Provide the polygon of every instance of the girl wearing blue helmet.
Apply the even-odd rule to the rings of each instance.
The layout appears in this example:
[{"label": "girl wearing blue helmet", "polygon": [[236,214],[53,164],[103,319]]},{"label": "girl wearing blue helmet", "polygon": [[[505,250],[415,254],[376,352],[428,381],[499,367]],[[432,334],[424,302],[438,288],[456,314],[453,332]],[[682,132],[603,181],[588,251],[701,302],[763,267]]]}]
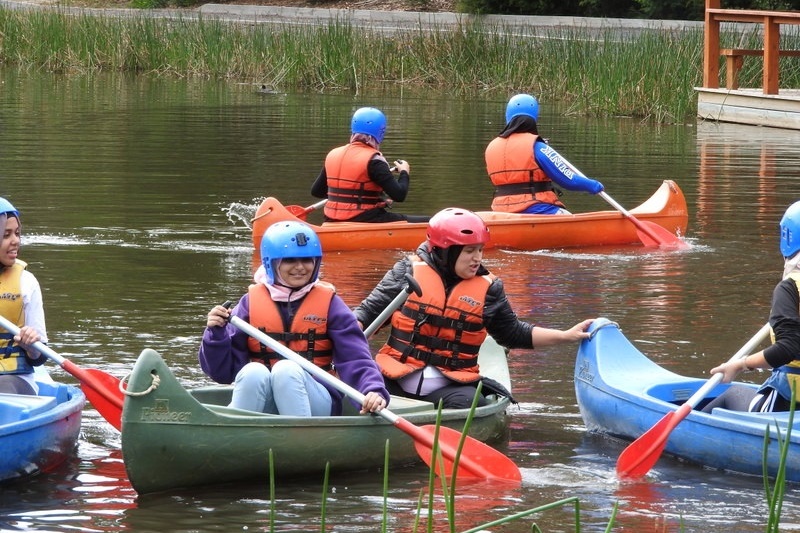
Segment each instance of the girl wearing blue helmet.
[{"label": "girl wearing blue helmet", "polygon": [[0,328],[0,393],[25,394],[35,394],[39,391],[34,375],[34,367],[44,364],[46,358],[31,346],[38,341],[47,342],[41,289],[37,280],[33,274],[26,270],[26,263],[18,258],[21,241],[21,227],[19,213],[9,201],[0,197],[0,227],[4,229],[0,250],[0,314],[19,326],[20,332],[14,336]]},{"label": "girl wearing blue helmet", "polygon": [[388,404],[389,397],[380,372],[371,355],[367,341],[352,312],[336,293],[333,286],[318,279],[322,256],[320,241],[312,229],[303,222],[277,222],[266,230],[261,243],[262,264],[255,276],[255,282],[232,310],[218,304],[209,313],[199,353],[199,361],[204,372],[217,382],[234,384],[231,407],[253,411],[291,416],[325,416],[342,414],[342,395],[339,391],[317,381],[297,363],[283,358],[228,322],[230,315],[238,316],[336,376],[365,395],[361,413],[378,411]]},{"label": "girl wearing blue helmet", "polygon": [[723,382],[728,383],[734,380],[739,373],[759,369],[772,369],[771,375],[757,391],[742,385],[733,385],[717,398],[704,407],[702,411],[711,412],[716,406],[734,410],[761,412],[786,411],[790,409],[792,397],[792,383],[800,391],[800,267],[800,200],[788,208],[780,222],[780,250],[784,260],[783,279],[774,287],[769,321],[773,344],[765,349],[754,354],[728,362],[711,369],[712,374],[723,373]]},{"label": "girl wearing blue helmet", "polygon": [[324,209],[325,221],[372,222],[391,222],[396,221],[427,222],[429,217],[388,212],[392,201],[403,202],[408,195],[410,180],[410,166],[405,160],[395,160],[394,167],[399,173],[396,180],[387,161],[380,151],[380,144],[385,136],[387,120],[382,111],[372,107],[364,107],[357,110],[352,117],[350,143],[334,149],[327,155],[323,168],[312,186],[311,193],[316,198],[328,198]]},{"label": "girl wearing blue helmet", "polygon": [[496,211],[535,214],[570,214],[559,199],[562,193],[556,186],[575,191],[581,191],[596,194],[603,190],[603,186],[599,181],[586,177],[557,152],[538,134],[537,123],[540,105],[534,96],[527,94],[518,94],[510,99],[506,107],[506,124],[504,129],[485,149],[485,159],[488,174],[495,188],[492,209]]}]

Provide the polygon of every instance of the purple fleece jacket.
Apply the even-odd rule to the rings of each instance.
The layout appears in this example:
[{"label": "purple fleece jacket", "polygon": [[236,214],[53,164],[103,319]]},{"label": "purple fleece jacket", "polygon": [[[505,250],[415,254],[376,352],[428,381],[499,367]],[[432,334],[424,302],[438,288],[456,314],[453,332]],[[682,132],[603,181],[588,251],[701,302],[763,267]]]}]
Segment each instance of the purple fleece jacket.
[{"label": "purple fleece jacket", "polygon": [[[370,392],[378,392],[389,404],[390,396],[384,385],[383,378],[377,365],[372,358],[368,343],[352,312],[338,295],[333,295],[328,314],[327,333],[332,341],[333,349],[333,365],[340,379],[363,394]],[[231,384],[240,369],[250,361],[250,354],[247,344],[249,336],[229,323],[224,327],[207,327],[204,332],[198,356],[202,370],[213,380],[222,384]],[[231,314],[249,322],[249,295],[245,294],[233,309]],[[323,383],[330,392],[333,399],[331,415],[340,415],[342,411],[342,393]],[[296,309],[301,299],[290,304]],[[279,306],[284,307],[290,305],[284,302],[278,302]]]}]

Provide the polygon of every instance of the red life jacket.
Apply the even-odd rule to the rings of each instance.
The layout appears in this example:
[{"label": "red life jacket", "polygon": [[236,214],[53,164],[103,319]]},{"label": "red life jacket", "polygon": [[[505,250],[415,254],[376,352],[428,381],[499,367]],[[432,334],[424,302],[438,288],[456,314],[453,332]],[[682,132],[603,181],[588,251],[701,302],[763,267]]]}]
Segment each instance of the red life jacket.
[{"label": "red life jacket", "polygon": [[[327,334],[327,322],[330,304],[336,289],[332,285],[320,281],[303,299],[292,321],[289,331],[285,331],[282,317],[277,305],[271,298],[267,289],[262,283],[249,286],[250,323],[257,328],[323,369],[332,373],[332,343]],[[263,362],[270,367],[282,357],[252,337],[248,337],[248,347],[251,353],[251,361]]]},{"label": "red life jacket", "polygon": [[380,156],[380,152],[364,143],[355,142],[344,146],[336,148],[327,155],[325,162],[325,168],[327,179],[328,193],[324,211],[325,216],[332,220],[343,221],[350,219],[369,210],[385,205],[382,196],[383,189],[368,177],[368,164],[376,154]]},{"label": "red life jacket", "polygon": [[397,379],[430,365],[435,366],[449,378],[462,383],[474,382],[480,378],[477,357],[482,343],[488,334],[483,323],[483,312],[487,290],[496,276],[490,274],[461,281],[454,286],[449,296],[445,294],[445,287],[438,273],[417,256],[411,256],[413,263],[413,276],[419,282],[423,296],[411,295],[401,309],[392,315],[390,337],[376,356],[376,360],[386,378]]},{"label": "red life jacket", "polygon": [[552,182],[540,168],[534,158],[533,148],[538,136],[530,133],[515,133],[506,138],[498,137],[492,140],[485,150],[485,158],[488,174],[495,188],[492,204],[492,210],[506,212],[520,212],[537,203],[546,203],[564,207],[554,189]]}]

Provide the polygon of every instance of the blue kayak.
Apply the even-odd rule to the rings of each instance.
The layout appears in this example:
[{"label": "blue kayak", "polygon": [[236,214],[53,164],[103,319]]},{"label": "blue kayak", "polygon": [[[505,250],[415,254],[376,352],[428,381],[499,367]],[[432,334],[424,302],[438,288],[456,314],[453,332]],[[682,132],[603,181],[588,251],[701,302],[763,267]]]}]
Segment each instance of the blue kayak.
[{"label": "blue kayak", "polygon": [[[679,375],[663,368],[649,359],[624,336],[617,324],[601,317],[591,325],[592,338],[582,341],[578,351],[574,377],[577,402],[586,427],[591,431],[630,441],[638,438],[691,397],[708,380]],[[664,453],[703,466],[745,474],[762,475],[765,438],[769,438],[767,464],[769,476],[774,476],[778,468],[780,453],[777,434],[779,429],[781,439],[786,437],[789,412],[753,413],[715,408],[711,414],[693,410],[669,434]],[[800,417],[797,417],[791,437],[786,467],[786,480],[800,481]],[[719,384],[706,395],[709,401],[723,392],[731,384]],[[759,385],[735,382],[755,388]]]},{"label": "blue kayak", "polygon": [[54,469],[68,458],[74,455],[80,431],[82,409],[86,401],[84,393],[78,387],[52,382],[39,382],[40,392],[36,395],[0,394],[0,483],[23,478]]}]

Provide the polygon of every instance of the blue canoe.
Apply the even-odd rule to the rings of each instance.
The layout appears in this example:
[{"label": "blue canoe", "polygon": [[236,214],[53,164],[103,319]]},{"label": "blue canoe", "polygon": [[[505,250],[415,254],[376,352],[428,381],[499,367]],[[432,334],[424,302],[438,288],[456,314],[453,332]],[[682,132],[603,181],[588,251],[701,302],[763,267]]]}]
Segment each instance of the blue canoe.
[{"label": "blue canoe", "polygon": [[[615,323],[601,317],[591,326],[592,338],[582,341],[578,351],[574,377],[577,402],[587,430],[631,441],[637,439],[669,412],[674,411],[705,383],[706,379],[685,377],[665,369],[650,360],[626,338]],[[780,456],[777,434],[779,428],[782,439],[786,436],[789,413],[749,413],[717,408],[710,414],[694,410],[670,433],[664,453],[705,467],[762,476],[765,438],[768,430],[770,440],[767,463],[769,476],[774,476],[778,467]],[[786,467],[786,480],[800,481],[800,417],[797,417],[792,433]],[[709,400],[721,394],[730,384],[719,384],[708,395]],[[756,388],[753,384],[739,383]]]},{"label": "blue canoe", "polygon": [[39,395],[0,394],[0,482],[19,479],[51,470],[59,465],[74,454],[80,431],[82,410],[86,400],[84,393],[78,387],[52,382],[39,382]]}]

